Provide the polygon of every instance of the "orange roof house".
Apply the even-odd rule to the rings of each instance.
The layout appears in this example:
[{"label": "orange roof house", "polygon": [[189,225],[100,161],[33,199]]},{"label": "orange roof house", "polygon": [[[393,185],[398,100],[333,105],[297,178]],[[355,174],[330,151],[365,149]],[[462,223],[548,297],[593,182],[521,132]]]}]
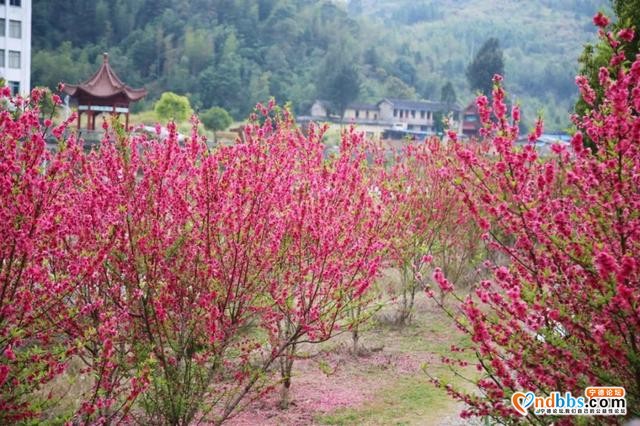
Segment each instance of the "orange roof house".
[{"label": "orange roof house", "polygon": [[102,64],[95,74],[86,81],[79,84],[65,84],[63,91],[70,96],[76,99],[78,106],[78,115],[77,128],[81,129],[81,114],[86,114],[88,118],[87,130],[95,130],[95,117],[101,113],[108,112],[119,115],[125,112],[126,118],[125,126],[128,130],[129,116],[129,107],[130,103],[138,101],[147,95],[147,90],[143,88],[135,89],[123,83],[110,66],[108,54],[104,53]]}]

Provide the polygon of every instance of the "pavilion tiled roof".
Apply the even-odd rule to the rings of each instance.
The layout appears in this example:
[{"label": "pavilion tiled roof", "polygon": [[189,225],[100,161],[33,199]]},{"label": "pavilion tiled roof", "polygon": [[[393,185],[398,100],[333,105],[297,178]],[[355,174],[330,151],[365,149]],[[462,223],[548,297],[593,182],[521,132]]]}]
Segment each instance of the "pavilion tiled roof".
[{"label": "pavilion tiled roof", "polygon": [[97,98],[109,98],[120,94],[125,96],[130,102],[138,101],[147,95],[147,90],[143,88],[137,89],[132,88],[121,81],[109,64],[108,55],[109,54],[105,53],[102,65],[93,76],[86,81],[77,85],[71,84],[65,84],[64,88],[64,92],[73,97],[79,96],[82,92]]}]

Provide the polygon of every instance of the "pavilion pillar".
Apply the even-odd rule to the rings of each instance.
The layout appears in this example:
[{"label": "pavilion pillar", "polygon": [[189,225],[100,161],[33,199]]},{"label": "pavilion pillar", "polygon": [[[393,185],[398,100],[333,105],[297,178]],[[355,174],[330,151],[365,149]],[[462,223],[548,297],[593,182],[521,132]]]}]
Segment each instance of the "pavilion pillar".
[{"label": "pavilion pillar", "polygon": [[80,131],[81,125],[81,116],[82,114],[80,110],[78,110],[77,121],[77,130]]},{"label": "pavilion pillar", "polygon": [[128,133],[129,129],[129,111],[127,110],[125,118],[125,129]]},{"label": "pavilion pillar", "polygon": [[92,127],[92,116],[93,114],[91,106],[92,106],[91,102],[89,102],[88,105],[88,113],[87,111],[88,116],[87,129],[89,130],[93,130]]}]

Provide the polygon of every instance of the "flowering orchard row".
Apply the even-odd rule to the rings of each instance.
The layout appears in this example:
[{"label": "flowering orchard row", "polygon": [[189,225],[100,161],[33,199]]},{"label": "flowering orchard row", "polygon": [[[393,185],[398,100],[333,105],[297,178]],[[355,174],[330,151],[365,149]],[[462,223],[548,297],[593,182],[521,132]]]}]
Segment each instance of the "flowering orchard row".
[{"label": "flowering orchard row", "polygon": [[[431,263],[437,262],[453,275],[468,259],[455,252],[474,225],[464,212],[461,195],[450,189],[451,174],[445,169],[453,157],[455,148],[433,140],[391,158],[352,129],[343,135],[339,154],[328,159],[323,156],[325,128],[311,127],[305,135],[297,129],[287,111],[261,106],[236,145],[209,150],[195,130],[185,145],[180,145],[173,125],[167,140],[160,142],[125,133],[116,122],[97,149],[86,154],[73,136],[63,139],[68,122],[53,128],[50,119],[40,125],[38,103],[51,95],[34,89],[29,100],[12,99],[3,93],[7,107],[0,112],[2,173],[2,220],[0,324],[0,405],[2,421],[16,421],[39,417],[39,411],[56,410],[57,395],[37,399],[74,359],[83,362],[82,375],[91,381],[74,412],[61,414],[80,423],[109,423],[128,419],[185,425],[199,419],[220,422],[279,385],[282,407],[288,406],[292,367],[300,344],[324,342],[337,332],[350,331],[357,354],[360,324],[372,316],[380,298],[374,281],[382,267],[396,267],[402,271],[402,305],[398,313],[399,323],[409,322],[422,277]],[[44,137],[49,132],[59,139],[57,152],[47,152]]]},{"label": "flowering orchard row", "polygon": [[[98,148],[86,154],[74,135],[64,136],[69,122],[54,126],[49,119],[40,125],[38,105],[51,95],[35,89],[29,99],[13,99],[3,90],[0,125],[0,423],[28,421],[53,412],[74,423],[97,424],[124,422],[187,424],[201,420],[219,423],[279,386],[283,408],[288,404],[292,370],[300,345],[322,342],[343,331],[350,331],[357,351],[359,325],[371,317],[379,294],[374,282],[381,268],[398,268],[402,278],[397,317],[399,323],[410,321],[415,297],[423,290],[454,318],[459,328],[473,337],[470,348],[452,348],[452,353],[473,352],[480,375],[471,393],[437,382],[468,405],[463,416],[491,416],[504,423],[523,421],[508,403],[516,391],[581,393],[588,385],[625,386],[630,414],[640,415],[640,147],[640,60],[625,59],[622,46],[636,35],[629,29],[613,35],[599,16],[602,35],[614,52],[610,67],[600,70],[601,103],[585,78],[576,79],[583,98],[593,109],[584,117],[573,117],[578,130],[569,149],[556,146],[552,158],[541,160],[532,145],[517,149],[519,108],[509,114],[499,76],[490,101],[480,96],[478,106],[484,126],[481,143],[459,143],[451,132],[447,144],[434,139],[389,157],[352,129],[343,134],[339,155],[323,158],[324,127],[312,127],[303,135],[286,111],[260,106],[236,145],[209,150],[195,130],[183,146],[178,143],[174,125],[163,143],[126,133],[115,122]],[[76,407],[60,413],[54,385],[72,362],[80,362],[87,384]],[[453,310],[444,297],[459,297],[454,285],[469,279],[464,272],[483,261],[486,279]],[[59,141],[56,153],[46,151],[45,134],[52,133]],[[453,367],[466,365],[470,356],[445,358]],[[530,423],[572,420],[528,417]],[[535,140],[543,129],[540,121],[530,139]],[[593,144],[585,148],[583,133]]]}]

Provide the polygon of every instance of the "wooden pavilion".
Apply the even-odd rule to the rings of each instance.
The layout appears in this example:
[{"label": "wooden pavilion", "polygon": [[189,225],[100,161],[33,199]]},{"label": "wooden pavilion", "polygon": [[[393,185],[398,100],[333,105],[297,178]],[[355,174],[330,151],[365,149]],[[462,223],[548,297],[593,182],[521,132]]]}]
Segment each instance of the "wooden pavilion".
[{"label": "wooden pavilion", "polygon": [[80,129],[82,123],[81,118],[83,114],[87,114],[87,130],[95,130],[95,117],[101,113],[110,112],[117,115],[126,114],[125,128],[129,129],[129,107],[130,103],[138,101],[147,95],[147,90],[143,88],[135,89],[123,83],[110,66],[108,54],[104,52],[102,64],[95,74],[86,81],[77,85],[65,84],[63,91],[76,100],[78,105],[77,128]]}]

